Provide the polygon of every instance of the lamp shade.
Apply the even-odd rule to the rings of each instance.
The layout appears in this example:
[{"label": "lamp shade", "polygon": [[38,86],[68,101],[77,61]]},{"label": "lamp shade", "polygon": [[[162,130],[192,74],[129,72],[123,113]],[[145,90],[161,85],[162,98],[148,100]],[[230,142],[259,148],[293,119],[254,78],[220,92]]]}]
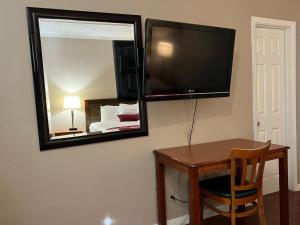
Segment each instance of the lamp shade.
[{"label": "lamp shade", "polygon": [[65,95],[64,100],[63,108],[68,109],[76,109],[81,108],[80,100],[79,96],[66,96]]}]

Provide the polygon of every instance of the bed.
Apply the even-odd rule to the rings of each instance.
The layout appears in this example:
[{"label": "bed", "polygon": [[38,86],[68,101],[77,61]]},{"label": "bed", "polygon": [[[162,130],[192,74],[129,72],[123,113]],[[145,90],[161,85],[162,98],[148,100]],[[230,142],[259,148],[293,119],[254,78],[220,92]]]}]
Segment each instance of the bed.
[{"label": "bed", "polygon": [[[120,101],[117,99],[96,99],[92,100],[85,100],[85,107],[86,129],[87,132],[97,132],[104,133],[120,131],[136,129],[140,129],[140,123],[138,110],[138,106],[136,101]],[[125,110],[127,106],[127,111]],[[133,110],[136,109],[136,111]]]}]

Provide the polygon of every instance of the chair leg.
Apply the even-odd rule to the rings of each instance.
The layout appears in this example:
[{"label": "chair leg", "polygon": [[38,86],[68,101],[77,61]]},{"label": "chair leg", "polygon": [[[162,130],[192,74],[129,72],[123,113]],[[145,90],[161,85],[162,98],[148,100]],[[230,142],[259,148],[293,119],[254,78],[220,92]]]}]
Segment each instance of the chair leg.
[{"label": "chair leg", "polygon": [[259,193],[258,198],[258,213],[260,225],[266,225],[265,213],[264,210],[263,195],[262,193]]},{"label": "chair leg", "polygon": [[235,205],[231,205],[231,225],[236,225],[236,212]]},{"label": "chair leg", "polygon": [[203,223],[204,219],[203,218],[204,204],[204,196],[202,195],[200,195],[201,199],[201,203],[199,204],[202,204],[202,210],[200,211],[200,215],[202,223]]},{"label": "chair leg", "polygon": [[235,215],[232,215],[231,218],[231,225],[236,225],[236,220]]}]

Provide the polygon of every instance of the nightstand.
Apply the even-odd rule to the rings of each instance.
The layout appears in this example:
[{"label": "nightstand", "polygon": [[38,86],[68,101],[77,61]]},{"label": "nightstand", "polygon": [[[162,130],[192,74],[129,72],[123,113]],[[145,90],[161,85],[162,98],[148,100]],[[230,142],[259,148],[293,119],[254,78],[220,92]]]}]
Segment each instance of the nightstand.
[{"label": "nightstand", "polygon": [[78,134],[83,133],[83,130],[73,130],[69,131],[71,130],[65,130],[67,131],[63,131],[55,132],[54,131],[53,136],[61,136],[73,134]]}]

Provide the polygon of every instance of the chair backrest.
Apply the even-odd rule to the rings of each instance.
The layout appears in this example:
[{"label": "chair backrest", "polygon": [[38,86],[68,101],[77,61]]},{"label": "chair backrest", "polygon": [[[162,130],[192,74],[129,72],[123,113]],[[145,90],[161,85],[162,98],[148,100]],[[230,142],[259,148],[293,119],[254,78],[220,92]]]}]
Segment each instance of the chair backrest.
[{"label": "chair backrest", "polygon": [[[235,198],[235,191],[241,191],[248,190],[256,188],[261,188],[262,186],[263,176],[265,164],[265,158],[268,151],[270,147],[271,141],[268,141],[264,147],[257,149],[231,149],[231,187],[232,197]],[[236,177],[239,177],[241,181],[240,184],[236,184]],[[239,170],[239,173],[236,171]]]}]

